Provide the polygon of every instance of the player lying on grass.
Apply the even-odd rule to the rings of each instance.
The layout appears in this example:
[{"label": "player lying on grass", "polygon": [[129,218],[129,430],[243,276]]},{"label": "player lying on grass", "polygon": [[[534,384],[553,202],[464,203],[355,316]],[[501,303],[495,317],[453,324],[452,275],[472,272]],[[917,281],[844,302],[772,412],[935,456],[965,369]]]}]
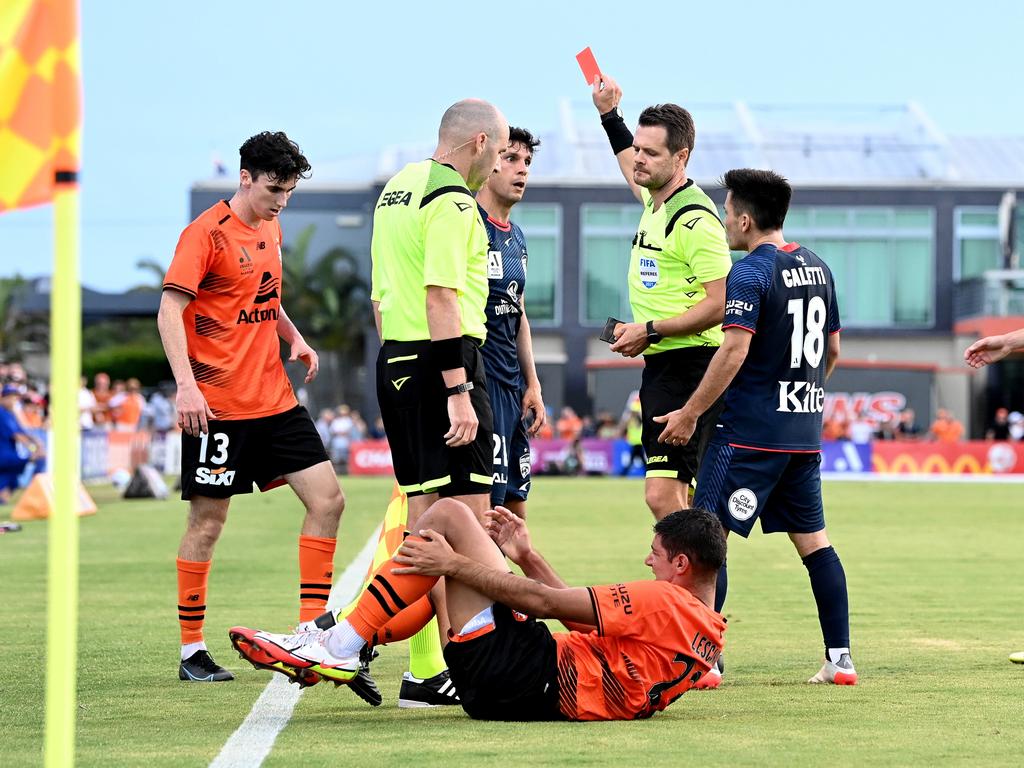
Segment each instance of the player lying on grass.
[{"label": "player lying on grass", "polygon": [[[477,719],[520,720],[602,720],[646,718],[668,706],[710,669],[721,653],[725,620],[712,609],[717,572],[726,558],[724,530],[716,517],[699,509],[674,512],[658,522],[646,562],[655,580],[588,587],[568,587],[532,545],[525,522],[501,507],[487,513],[487,530],[475,524],[472,510],[454,499],[440,499],[419,520],[419,535],[409,535],[394,558],[381,566],[348,617],[328,629],[314,628],[286,636],[237,626],[229,632],[237,648],[254,663],[269,657],[295,670],[311,670],[330,681],[365,683],[366,673],[359,654],[387,624],[415,606],[433,588],[444,585],[449,626],[444,654],[466,713]],[[571,631],[552,634],[539,618],[559,619]],[[503,554],[520,567],[527,578],[509,573]]]}]

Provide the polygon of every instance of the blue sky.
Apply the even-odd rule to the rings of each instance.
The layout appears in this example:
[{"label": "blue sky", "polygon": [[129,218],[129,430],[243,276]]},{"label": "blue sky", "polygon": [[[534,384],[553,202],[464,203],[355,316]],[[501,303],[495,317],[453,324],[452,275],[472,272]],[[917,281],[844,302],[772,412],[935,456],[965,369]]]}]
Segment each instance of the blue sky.
[{"label": "blue sky", "polygon": [[[602,68],[620,80],[629,102],[731,102],[830,105],[919,102],[941,130],[953,135],[1024,133],[1024,111],[1018,66],[1024,2],[972,2],[747,3],[621,2],[495,4],[383,2],[353,3],[243,1],[140,3],[89,0],[82,11],[85,124],[82,176],[82,283],[114,292],[152,279],[134,268],[140,258],[168,264],[180,231],[188,222],[188,189],[195,180],[209,176],[216,153],[235,171],[239,143],[261,129],[285,130],[299,142],[314,168],[391,144],[432,140],[442,111],[459,98],[475,96],[495,101],[512,121],[542,132],[557,127],[560,98],[590,99],[573,55],[590,44]],[[51,209],[45,207],[0,215],[0,276],[49,274],[52,261]]]}]

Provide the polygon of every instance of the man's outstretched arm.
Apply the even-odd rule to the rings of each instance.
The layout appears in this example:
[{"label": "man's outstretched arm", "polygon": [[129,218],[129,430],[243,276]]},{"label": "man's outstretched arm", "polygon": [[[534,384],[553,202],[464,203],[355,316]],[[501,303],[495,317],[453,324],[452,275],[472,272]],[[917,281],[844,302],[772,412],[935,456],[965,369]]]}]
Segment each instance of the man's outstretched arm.
[{"label": "man's outstretched arm", "polygon": [[596,625],[597,619],[589,591],[585,588],[552,587],[546,584],[486,566],[455,552],[441,534],[429,529],[419,532],[422,539],[410,538],[403,543],[394,560],[403,567],[392,572],[442,576],[455,579],[493,600],[521,612],[537,618],[554,618],[566,623],[583,624],[591,627]]}]

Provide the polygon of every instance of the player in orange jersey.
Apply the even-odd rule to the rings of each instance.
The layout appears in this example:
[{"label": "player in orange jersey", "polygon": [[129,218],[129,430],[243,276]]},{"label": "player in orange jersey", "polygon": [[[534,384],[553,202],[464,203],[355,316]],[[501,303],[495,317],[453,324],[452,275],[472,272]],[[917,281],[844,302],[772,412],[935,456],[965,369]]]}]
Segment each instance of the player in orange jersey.
[{"label": "player in orange jersey", "polygon": [[240,185],[230,200],[217,202],[184,229],[164,281],[157,326],[177,384],[176,413],[182,433],[182,496],[190,505],[187,527],[178,554],[179,617],[182,647],[179,679],[195,681],[232,680],[232,674],[212,661],[203,639],[207,583],[213,550],[225,523],[231,495],[251,493],[254,482],[263,491],[288,483],[305,506],[306,514],[299,539],[300,621],[312,620],[324,610],[331,586],[337,529],[344,507],[344,496],[307,409],[299,405],[281,361],[279,338],[290,347],[289,361],[300,360],[307,366],[306,383],[318,374],[318,357],[289,318],[282,304],[282,234],[278,219],[300,178],[307,178],[311,167],[297,145],[283,133],[263,132],[247,140],[240,149]]},{"label": "player in orange jersey", "polygon": [[[476,525],[470,508],[449,497],[436,502],[421,518],[419,536],[408,536],[397,555],[379,569],[349,616],[326,631],[318,628],[287,636],[235,627],[231,633],[248,635],[257,647],[295,670],[310,670],[341,683],[360,673],[359,652],[375,632],[406,606],[411,607],[444,575],[449,626],[444,654],[465,711],[473,718],[507,720],[610,720],[646,718],[665,708],[692,687],[715,663],[722,651],[725,620],[712,609],[716,577],[727,553],[724,531],[716,516],[697,509],[676,511],[657,522],[647,564],[655,580],[570,589],[532,546],[525,522],[502,507],[487,513],[487,531]],[[538,618],[559,618],[571,631],[552,634]],[[509,573],[503,554],[521,567],[526,578]]]}]

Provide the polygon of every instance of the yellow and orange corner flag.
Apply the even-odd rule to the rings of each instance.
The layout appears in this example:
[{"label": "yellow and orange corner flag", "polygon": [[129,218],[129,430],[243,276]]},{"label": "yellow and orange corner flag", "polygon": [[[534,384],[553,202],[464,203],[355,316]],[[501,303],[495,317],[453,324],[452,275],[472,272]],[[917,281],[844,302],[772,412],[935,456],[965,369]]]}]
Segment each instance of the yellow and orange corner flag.
[{"label": "yellow and orange corner flag", "polygon": [[78,534],[79,442],[77,398],[80,370],[81,289],[79,283],[79,205],[77,184],[81,137],[80,57],[77,0],[1,0],[0,5],[0,212],[50,202],[54,205],[54,262],[51,299],[51,415],[53,423],[53,457],[54,497],[48,538],[47,657],[44,763],[47,768],[73,765],[75,751],[79,541]]},{"label": "yellow and orange corner flag", "polygon": [[4,0],[0,5],[0,159],[0,212],[53,201],[58,173],[74,174],[78,171],[81,130],[79,83],[79,40],[77,28],[77,2],[73,0]]}]

